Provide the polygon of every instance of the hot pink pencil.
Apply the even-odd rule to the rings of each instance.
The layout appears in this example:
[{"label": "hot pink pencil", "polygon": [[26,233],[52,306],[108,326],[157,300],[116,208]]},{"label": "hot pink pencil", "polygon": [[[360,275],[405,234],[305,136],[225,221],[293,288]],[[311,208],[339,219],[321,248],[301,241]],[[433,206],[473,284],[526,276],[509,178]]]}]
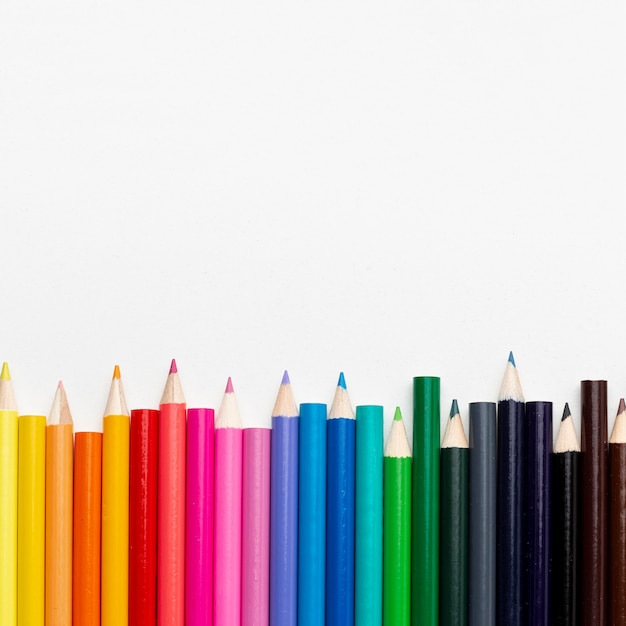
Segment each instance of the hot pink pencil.
[{"label": "hot pink pencil", "polygon": [[185,610],[185,496],[186,413],[186,405],[176,366],[175,360],[173,360],[160,404],[158,455],[157,551],[157,623],[161,626],[184,626]]},{"label": "hot pink pencil", "polygon": [[214,409],[190,408],[188,412],[187,429],[186,498],[186,510],[185,607],[186,623],[196,626],[208,626],[212,624],[213,576],[213,477],[214,463],[213,452],[214,430]]},{"label": "hot pink pencil", "polygon": [[241,422],[231,381],[229,377],[221,407],[215,423],[215,506],[214,529],[214,623],[220,626],[241,626],[241,534],[242,512],[242,433]]},{"label": "hot pink pencil", "polygon": [[270,460],[271,428],[248,428],[243,430],[243,483],[242,546],[242,625],[267,626],[269,622],[269,547],[270,525]]}]

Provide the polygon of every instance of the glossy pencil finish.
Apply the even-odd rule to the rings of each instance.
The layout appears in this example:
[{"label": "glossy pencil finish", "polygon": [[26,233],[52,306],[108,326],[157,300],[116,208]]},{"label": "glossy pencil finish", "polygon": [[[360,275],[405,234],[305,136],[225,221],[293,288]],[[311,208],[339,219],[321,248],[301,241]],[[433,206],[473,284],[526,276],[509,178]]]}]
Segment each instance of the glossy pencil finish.
[{"label": "glossy pencil finish", "polygon": [[160,626],[183,626],[184,622],[185,596],[184,591],[185,559],[185,468],[186,446],[186,405],[175,361],[172,361],[164,392],[160,404],[159,428],[157,535],[157,621]]},{"label": "glossy pencil finish", "polygon": [[45,466],[46,420],[45,416],[28,415],[19,417],[18,516],[17,601],[17,626],[44,626],[45,540]]},{"label": "glossy pencil finish", "polygon": [[609,558],[610,566],[609,579],[610,583],[609,598],[609,623],[613,626],[626,626],[626,403],[621,399],[609,445],[609,506],[610,516],[609,539]]},{"label": "glossy pencil finish", "polygon": [[327,523],[326,572],[326,626],[352,626],[354,622],[354,549],[355,513],[355,469],[356,421],[347,390],[344,376],[341,374],[329,415],[327,427]]},{"label": "glossy pencil finish", "polygon": [[451,409],[450,416],[442,444],[440,462],[441,497],[440,530],[440,626],[466,626],[468,618],[468,478],[469,450],[456,400],[454,400]]},{"label": "glossy pencil finish", "polygon": [[185,566],[185,610],[186,622],[198,626],[207,626],[213,623],[212,609],[213,605],[213,472],[214,410],[206,408],[189,408],[187,422],[186,495],[186,524],[185,543],[186,547]]},{"label": "glossy pencil finish", "polygon": [[102,475],[102,434],[98,432],[76,432],[75,437],[74,466],[74,528],[73,551],[73,623],[82,626],[100,626],[101,622],[101,497]]},{"label": "glossy pencil finish", "polygon": [[272,414],[271,480],[270,543],[270,625],[275,626],[297,626],[297,565],[298,543],[298,434],[299,422],[297,405],[294,400],[288,375],[285,371]]},{"label": "glossy pencil finish", "polygon": [[383,521],[383,626],[409,626],[411,618],[411,597],[410,580],[411,558],[411,452],[399,407],[397,407],[384,453],[383,468],[384,483],[383,488],[384,506]]},{"label": "glossy pencil finish", "polygon": [[608,616],[608,455],[607,432],[607,382],[600,380],[586,380],[581,382],[581,508],[582,512],[581,525],[581,621],[582,625],[605,624]]},{"label": "glossy pencil finish", "polygon": [[413,411],[412,516],[412,626],[437,626],[439,618],[439,523],[440,453],[440,379],[436,377],[414,377],[413,382],[414,407]]},{"label": "glossy pencil finish", "polygon": [[477,402],[469,404],[469,439],[469,574],[468,589],[469,593],[468,622],[469,626],[491,626],[495,625],[496,599],[496,554],[496,539],[495,535],[496,513],[496,404],[488,402]]},{"label": "glossy pencil finish", "polygon": [[327,405],[319,403],[304,403],[300,405],[299,430],[299,476],[298,497],[299,507],[298,540],[298,626],[325,626],[325,568],[326,546],[326,497]]},{"label": "glossy pencil finish", "polygon": [[4,362],[0,376],[0,552],[2,563],[0,570],[0,626],[15,626],[17,617],[17,551],[18,535],[17,531],[18,503],[18,416],[8,365]]},{"label": "glossy pencil finish", "polygon": [[128,565],[129,543],[129,464],[130,416],[126,404],[119,367],[115,365],[108,401],[104,413],[102,443],[102,570],[101,578],[102,602],[101,616],[103,626],[125,626],[128,622]]},{"label": "glossy pencil finish", "polygon": [[577,626],[579,622],[580,596],[579,590],[580,574],[579,568],[580,550],[580,499],[579,494],[580,450],[568,405],[566,405],[552,456],[552,619],[551,623],[555,626]]},{"label": "glossy pencil finish", "polygon": [[150,409],[131,410],[130,438],[129,521],[129,621],[132,626],[156,626],[157,556],[157,468],[159,411]]},{"label": "glossy pencil finish", "polygon": [[512,352],[510,353],[503,380],[498,403],[497,440],[497,483],[496,534],[497,548],[496,552],[497,598],[496,602],[497,624],[501,626],[522,626],[522,580],[524,551],[522,538],[524,467],[524,443],[523,428],[525,417],[525,404],[517,370]]},{"label": "glossy pencil finish", "polygon": [[355,623],[361,626],[380,626],[382,619],[383,549],[383,406],[366,405],[356,407],[356,480],[355,533]]},{"label": "glossy pencil finish", "polygon": [[267,626],[269,622],[269,570],[270,504],[270,474],[271,428],[247,428],[243,430],[242,527],[242,569],[241,611],[242,625]]},{"label": "glossy pencil finish", "polygon": [[551,478],[552,430],[552,402],[528,402],[526,406],[525,435],[526,466],[524,507],[525,515],[525,558],[524,611],[526,624],[537,626],[549,626],[551,617],[550,607],[551,519]]}]

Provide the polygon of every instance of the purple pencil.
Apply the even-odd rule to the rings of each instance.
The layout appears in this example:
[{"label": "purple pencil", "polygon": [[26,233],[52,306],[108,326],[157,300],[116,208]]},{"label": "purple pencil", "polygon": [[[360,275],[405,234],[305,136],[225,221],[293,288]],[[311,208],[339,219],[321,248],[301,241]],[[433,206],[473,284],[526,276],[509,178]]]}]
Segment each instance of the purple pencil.
[{"label": "purple pencil", "polygon": [[272,415],[272,435],[270,480],[271,484],[270,497],[270,625],[275,626],[297,626],[297,557],[298,515],[298,409],[294,399],[287,370],[285,370]]}]

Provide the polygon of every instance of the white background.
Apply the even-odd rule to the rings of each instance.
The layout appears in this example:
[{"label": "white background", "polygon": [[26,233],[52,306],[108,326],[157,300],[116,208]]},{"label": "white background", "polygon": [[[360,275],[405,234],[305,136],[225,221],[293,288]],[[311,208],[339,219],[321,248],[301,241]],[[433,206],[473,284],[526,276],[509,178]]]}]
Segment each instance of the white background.
[{"label": "white background", "polygon": [[245,426],[267,425],[284,367],[290,372],[297,401],[331,402],[339,370],[344,370],[353,404],[383,403],[387,422],[397,403],[411,417],[411,376],[430,374],[442,377],[442,424],[453,396],[458,398],[465,420],[469,401],[496,400],[509,349],[514,350],[526,398],[553,400],[556,424],[567,399],[578,423],[581,378],[609,379],[609,424],[626,386],[626,227],[626,10],[622,2],[471,1],[187,2],[3,0],[0,10],[0,200],[1,204],[0,359],[9,361],[21,413],[48,413],[58,378],[65,382],[77,430],[99,429],[114,363],[121,365],[129,407],[157,407],[171,358],[177,359],[189,406],[219,406],[226,377],[232,375]]}]

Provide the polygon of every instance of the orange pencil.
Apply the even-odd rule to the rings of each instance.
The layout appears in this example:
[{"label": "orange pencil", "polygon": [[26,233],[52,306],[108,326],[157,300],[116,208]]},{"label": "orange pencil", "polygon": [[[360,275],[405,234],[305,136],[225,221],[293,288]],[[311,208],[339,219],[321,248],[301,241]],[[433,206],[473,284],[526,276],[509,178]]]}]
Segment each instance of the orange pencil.
[{"label": "orange pencil", "polygon": [[100,626],[100,551],[101,529],[101,482],[102,434],[97,432],[77,432],[75,436],[74,469],[74,519],[73,568],[73,623],[79,626]]},{"label": "orange pencil", "polygon": [[46,533],[45,566],[45,626],[67,626],[72,624],[72,572],[73,508],[73,423],[62,382],[59,382],[46,429]]}]

